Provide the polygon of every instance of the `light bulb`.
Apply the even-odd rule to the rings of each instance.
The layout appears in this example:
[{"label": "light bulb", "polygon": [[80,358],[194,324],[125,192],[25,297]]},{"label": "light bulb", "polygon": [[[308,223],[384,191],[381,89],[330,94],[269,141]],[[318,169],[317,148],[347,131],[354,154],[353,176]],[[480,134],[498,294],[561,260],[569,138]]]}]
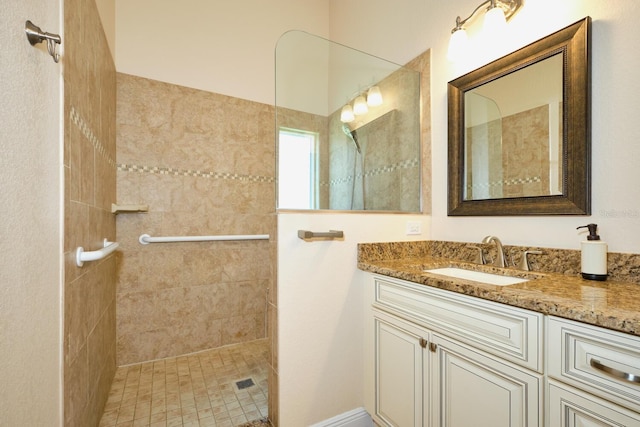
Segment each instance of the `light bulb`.
[{"label": "light bulb", "polygon": [[364,97],[365,96],[359,95],[354,101],[353,107],[353,111],[355,115],[362,115],[367,113],[368,112],[368,108],[367,103]]},{"label": "light bulb", "polygon": [[456,61],[462,58],[466,54],[468,47],[468,37],[466,32],[464,28],[460,28],[452,33],[448,49],[447,58],[451,61]]},{"label": "light bulb", "polygon": [[367,104],[372,107],[381,105],[383,102],[382,95],[380,90],[378,86],[373,86],[368,90],[367,95]]},{"label": "light bulb", "polygon": [[498,6],[495,6],[487,10],[485,14],[483,28],[484,32],[491,36],[495,36],[499,35],[505,31],[506,27],[506,18],[504,12],[502,8]]},{"label": "light bulb", "polygon": [[351,106],[352,105],[347,104],[342,108],[340,118],[341,122],[346,123],[352,122],[355,118],[354,112]]}]

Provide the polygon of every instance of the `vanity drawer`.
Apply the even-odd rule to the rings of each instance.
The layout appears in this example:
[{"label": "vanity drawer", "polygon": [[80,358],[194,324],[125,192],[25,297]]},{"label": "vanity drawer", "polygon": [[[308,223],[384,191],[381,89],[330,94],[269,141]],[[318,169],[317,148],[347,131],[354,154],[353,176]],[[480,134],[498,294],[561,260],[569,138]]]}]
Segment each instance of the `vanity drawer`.
[{"label": "vanity drawer", "polygon": [[538,313],[448,291],[384,276],[375,276],[375,295],[374,306],[433,330],[445,333],[449,336],[484,351],[538,372],[542,372],[542,338],[543,316]]},{"label": "vanity drawer", "polygon": [[597,426],[605,427],[640,426],[640,414],[617,405],[551,379],[548,383],[548,411],[549,421],[548,426],[556,427]]},{"label": "vanity drawer", "polygon": [[548,327],[548,345],[549,351],[548,372],[549,376],[635,411],[640,411],[640,337],[563,319],[550,317]]}]

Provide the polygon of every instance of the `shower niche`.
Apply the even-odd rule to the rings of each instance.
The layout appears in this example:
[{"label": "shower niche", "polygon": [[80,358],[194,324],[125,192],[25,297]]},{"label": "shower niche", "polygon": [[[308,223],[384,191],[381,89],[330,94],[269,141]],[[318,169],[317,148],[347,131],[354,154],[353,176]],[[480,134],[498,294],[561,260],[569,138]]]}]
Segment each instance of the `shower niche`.
[{"label": "shower niche", "polygon": [[277,170],[277,209],[403,212],[420,212],[421,187],[420,98],[420,72],[411,69],[302,31],[290,31],[281,36],[276,47],[276,90],[275,103]]}]

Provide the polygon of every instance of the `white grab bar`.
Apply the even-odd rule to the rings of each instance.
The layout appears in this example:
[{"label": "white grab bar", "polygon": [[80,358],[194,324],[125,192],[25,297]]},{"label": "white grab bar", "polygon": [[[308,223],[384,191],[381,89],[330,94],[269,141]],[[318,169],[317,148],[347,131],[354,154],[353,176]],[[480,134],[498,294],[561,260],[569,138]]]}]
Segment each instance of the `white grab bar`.
[{"label": "white grab bar", "polygon": [[175,236],[153,237],[147,234],[142,234],[139,238],[139,242],[144,245],[151,243],[160,243],[183,242],[193,242],[216,241],[226,241],[249,240],[268,240],[270,236],[268,234],[252,235],[226,235],[204,236]]},{"label": "white grab bar", "polygon": [[103,241],[103,248],[99,250],[93,251],[89,251],[85,252],[82,246],[76,249],[76,265],[81,268],[85,262],[90,261],[94,261],[99,260],[104,258],[110,254],[118,248],[119,243],[115,242],[110,242],[105,238]]}]

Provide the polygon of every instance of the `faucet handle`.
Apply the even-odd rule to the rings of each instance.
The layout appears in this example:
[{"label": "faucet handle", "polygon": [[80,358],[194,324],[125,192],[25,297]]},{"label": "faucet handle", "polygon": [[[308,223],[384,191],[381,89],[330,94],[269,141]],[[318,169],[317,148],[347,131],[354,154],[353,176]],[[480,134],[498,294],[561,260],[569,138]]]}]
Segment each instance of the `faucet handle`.
[{"label": "faucet handle", "polygon": [[518,268],[522,270],[529,271],[531,270],[531,266],[528,257],[529,254],[539,255],[543,254],[543,252],[538,250],[525,250],[522,255]]},{"label": "faucet handle", "polygon": [[487,258],[483,248],[475,245],[467,245],[468,248],[476,249],[478,251],[475,258],[473,262],[482,265],[487,264]]}]

